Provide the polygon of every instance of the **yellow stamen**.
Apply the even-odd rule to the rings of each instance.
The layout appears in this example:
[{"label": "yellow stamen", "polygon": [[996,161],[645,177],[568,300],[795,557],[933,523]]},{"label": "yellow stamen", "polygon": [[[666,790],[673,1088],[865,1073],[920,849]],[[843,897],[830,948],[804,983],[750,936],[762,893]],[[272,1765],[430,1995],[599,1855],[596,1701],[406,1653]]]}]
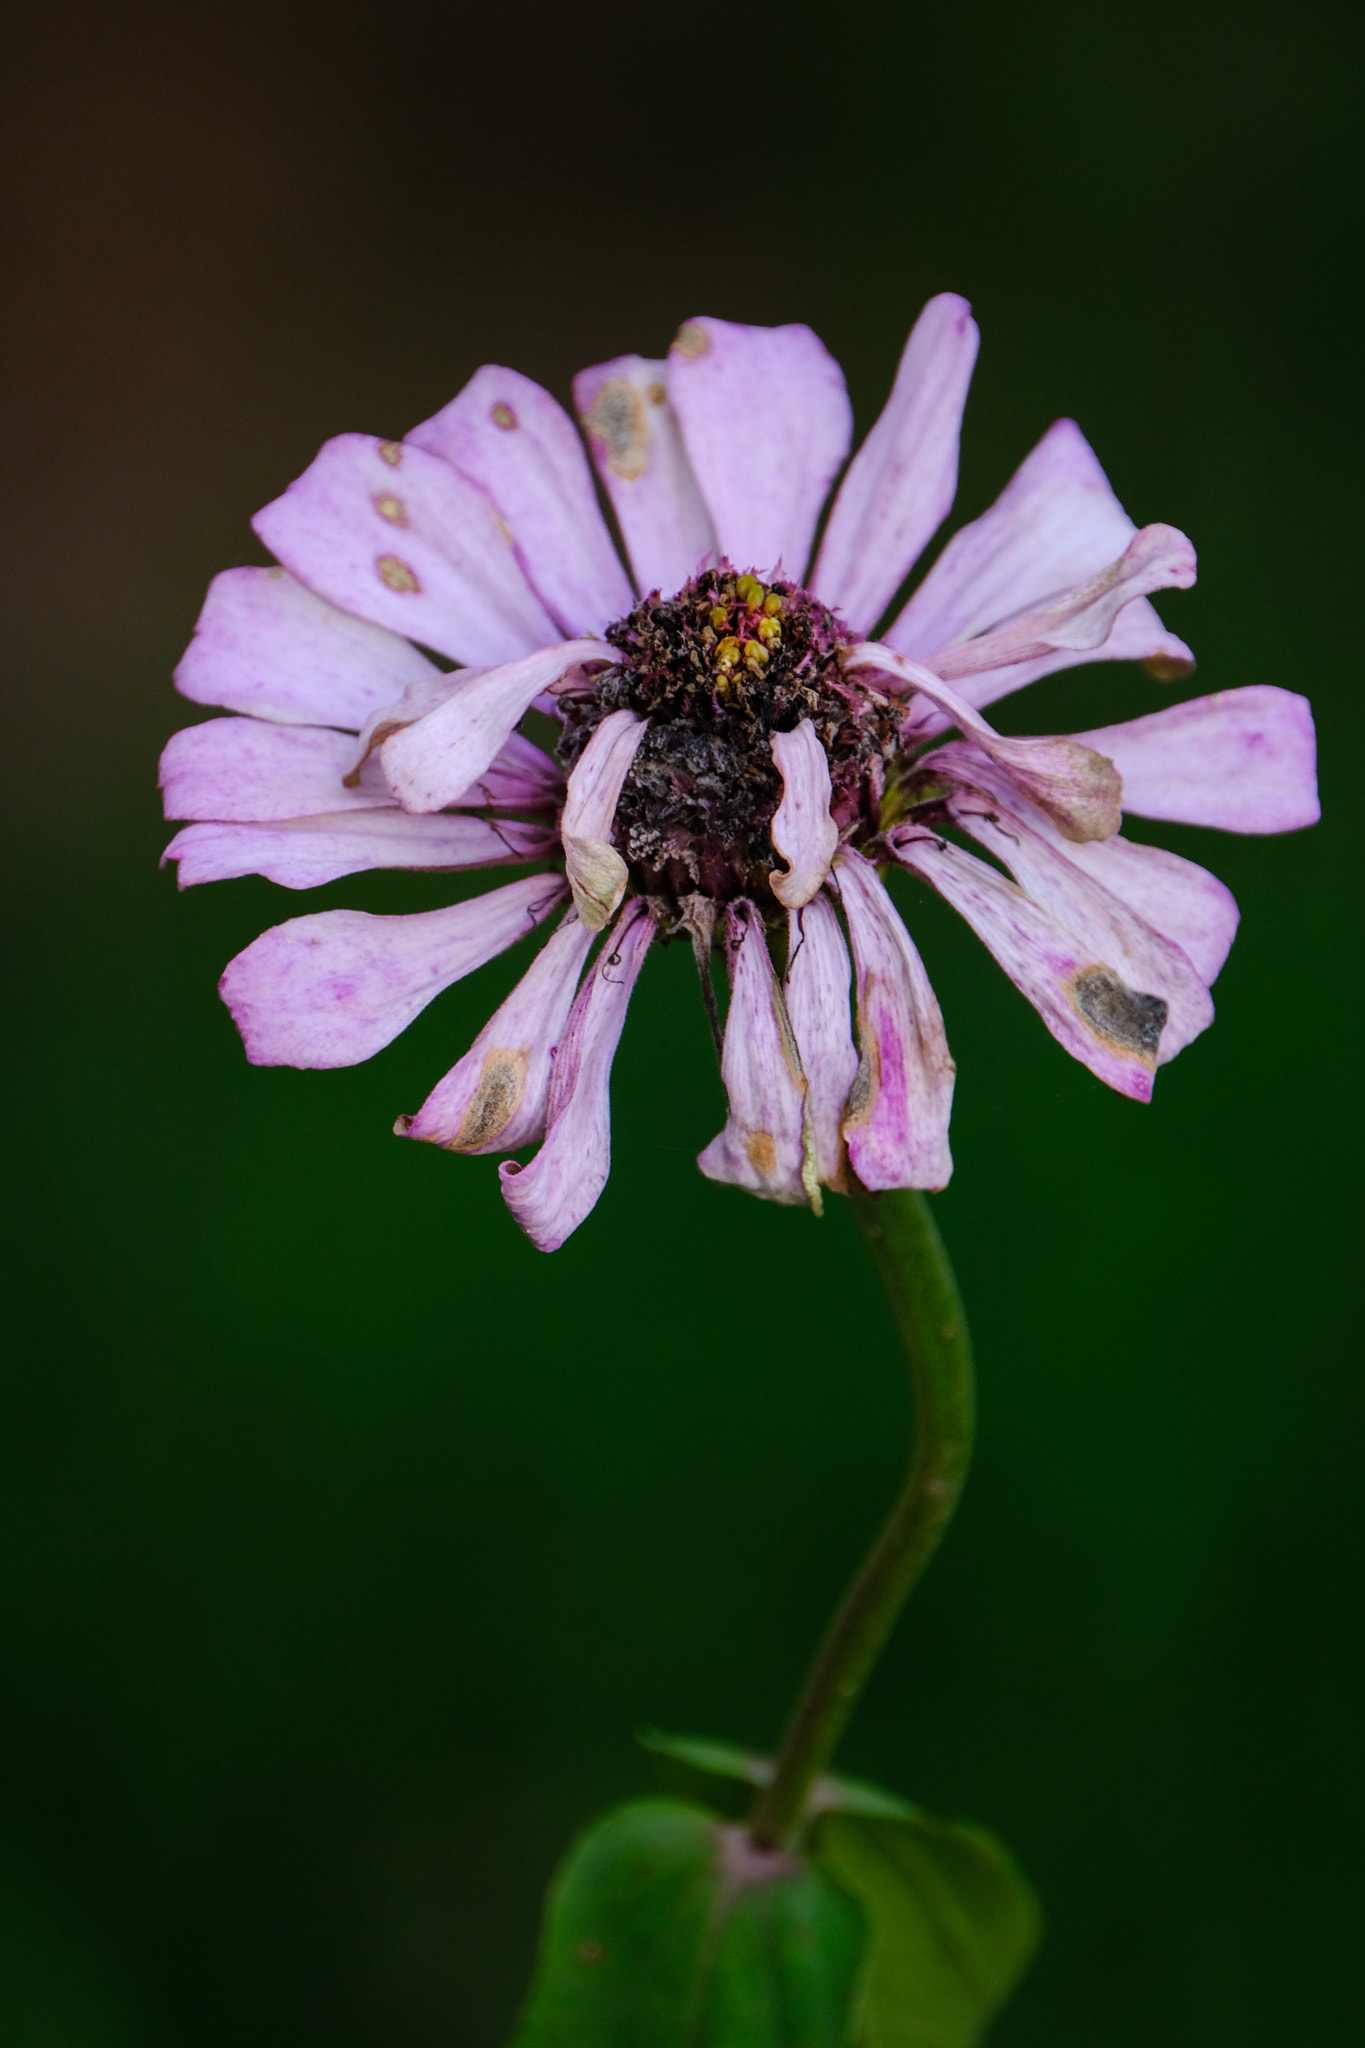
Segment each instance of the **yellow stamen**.
[{"label": "yellow stamen", "polygon": [[733,636],[727,636],[719,642],[716,652],[716,664],[719,669],[726,670],[732,669],[740,659],[741,649],[738,639]]},{"label": "yellow stamen", "polygon": [[728,608],[717,604],[710,612],[710,624],[717,632],[721,632],[729,622]]},{"label": "yellow stamen", "polygon": [[756,631],[758,638],[765,643],[771,644],[781,640],[781,627],[778,621],[770,616],[765,616],[759,621]]},{"label": "yellow stamen", "polygon": [[763,602],[765,595],[764,586],[749,572],[738,577],[736,587],[737,593],[741,600],[751,607],[758,608]]},{"label": "yellow stamen", "polygon": [[783,598],[777,591],[770,591],[764,599],[762,608],[764,612],[770,616],[778,615],[783,610]]},{"label": "yellow stamen", "polygon": [[747,666],[755,672],[768,664],[769,656],[767,649],[758,640],[748,640],[744,646],[744,660]]}]

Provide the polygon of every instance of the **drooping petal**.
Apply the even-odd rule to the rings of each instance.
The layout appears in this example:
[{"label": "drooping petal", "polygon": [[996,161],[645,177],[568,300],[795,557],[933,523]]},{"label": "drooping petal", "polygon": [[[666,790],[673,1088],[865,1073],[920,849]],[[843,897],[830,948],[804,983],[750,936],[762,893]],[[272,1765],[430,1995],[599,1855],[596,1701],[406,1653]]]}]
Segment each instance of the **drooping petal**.
[{"label": "drooping petal", "polygon": [[604,929],[621,901],[628,881],[627,865],[610,841],[611,828],[621,787],[648,728],[644,720],[627,708],[608,714],[597,727],[570,774],[561,828],[569,881],[580,918],[592,933]]},{"label": "drooping petal", "polygon": [[242,1035],[250,1062],[326,1069],[359,1063],[388,1045],[442,990],[505,950],[544,919],[567,892],[559,876],[535,875],[451,907],[405,916],[380,916],[345,909],[302,917],[266,931],[226,967],[219,989]]},{"label": "drooping petal", "polygon": [[840,834],[830,814],[832,787],[827,757],[811,720],[803,719],[792,732],[771,735],[771,753],[783,782],[783,795],[770,827],[774,849],[788,865],[788,872],[774,871],[769,876],[775,897],[791,911],[812,900],[826,877]]},{"label": "drooping petal", "polygon": [[1220,692],[1130,721],[1076,736],[1081,744],[1099,749],[1113,759],[1123,778],[1125,809],[1149,818],[1210,826],[1241,833],[1262,834],[1299,829],[1319,819],[1314,723],[1308,699],[1274,686],[1260,685]]},{"label": "drooping petal", "polygon": [[[1023,688],[1042,677],[1072,667],[1100,661],[1140,661],[1157,681],[1170,682],[1187,676],[1196,665],[1189,646],[1165,628],[1151,603],[1144,597],[1131,598],[1117,614],[1107,638],[1099,647],[1070,650],[1056,649],[1030,660],[1013,663],[961,678],[957,686],[961,695],[979,708]],[[935,668],[937,656],[927,664]]]},{"label": "drooping petal", "polygon": [[722,1055],[722,1076],[729,1100],[725,1129],[699,1154],[698,1165],[710,1179],[733,1184],[778,1203],[819,1205],[814,1159],[807,1163],[804,1130],[805,1082],[797,1045],[771,961],[761,916],[753,905],[743,899],[728,906],[725,929],[725,950],[731,988]]},{"label": "drooping petal", "polygon": [[509,529],[517,556],[530,582],[565,636],[596,633],[631,609],[634,599],[598,506],[586,457],[574,426],[558,402],[534,381],[510,369],[486,364],[443,410],[411,431],[405,442],[445,459],[488,494]]},{"label": "drooping petal", "polygon": [[256,822],[389,806],[392,801],[376,766],[365,769],[355,787],[343,782],[355,748],[353,736],[325,728],[275,724],[244,716],[209,720],[174,734],[162,754],[159,775],[167,818]]},{"label": "drooping petal", "polygon": [[488,496],[438,457],[418,448],[350,433],[328,440],[310,467],[252,521],[258,536],[295,576],[333,603],[466,664],[501,664],[516,660],[561,637],[517,562],[508,536]]},{"label": "drooping petal", "polygon": [[686,321],[671,347],[668,363],[668,391],[691,463],[712,516],[722,551],[735,566],[767,573],[780,567],[799,582],[804,574],[821,506],[850,444],[852,417],[841,370],[812,331],[802,324],[762,329],[708,317]]},{"label": "drooping petal", "polygon": [[955,1072],[938,1005],[919,954],[872,864],[846,847],[836,856],[834,871],[852,942],[856,977],[860,1061],[841,1125],[853,1167],[864,1186],[876,1190],[898,1187],[937,1189],[946,1185],[952,1170],[948,1133]]},{"label": "drooping petal", "polygon": [[841,1126],[859,1063],[852,1036],[850,1012],[851,962],[837,914],[827,893],[823,891],[802,908],[789,913],[788,964],[784,982],[788,1014],[807,1084],[805,1103],[805,1141],[808,1157],[813,1156],[820,1183],[846,1190],[846,1151]]},{"label": "drooping petal", "polygon": [[916,826],[898,826],[885,840],[902,864],[923,877],[959,911],[1038,1012],[1055,1039],[1113,1089],[1142,1102],[1149,1101],[1167,1004],[1154,994],[1129,987],[1109,963],[1093,959],[1070,932],[994,868]]},{"label": "drooping petal", "polygon": [[[453,801],[466,807],[547,808],[563,802],[564,777],[559,765],[520,732],[512,731],[481,777]],[[490,671],[463,668],[440,677],[441,689],[418,687],[371,717],[359,736],[347,780],[348,786],[357,779],[365,762],[388,738],[438,708],[459,690]]]},{"label": "drooping petal", "polygon": [[476,1153],[513,1149],[539,1141],[544,1134],[552,1056],[564,1027],[593,937],[572,909],[460,1062],[436,1086],[415,1116],[399,1118],[396,1131],[458,1151]]},{"label": "drooping petal", "polygon": [[539,1151],[525,1167],[506,1160],[498,1167],[504,1195],[512,1214],[538,1248],[549,1252],[559,1247],[591,1211],[606,1184],[610,1163],[609,1073],[631,993],[656,929],[654,916],[643,898],[628,902],[610,938],[603,945],[573,1005],[567,1026],[554,1052],[547,1110],[547,1135]]},{"label": "drooping petal", "polygon": [[720,553],[715,527],[685,449],[667,391],[668,364],[631,354],[583,371],[574,380],[574,399],[596,466],[617,517],[640,592],[674,593],[694,574],[704,560]]},{"label": "drooping petal", "polygon": [[184,827],[167,848],[162,860],[177,860],[180,887],[257,873],[287,888],[310,889],[349,874],[382,868],[446,871],[547,859],[558,850],[558,836],[544,826],[445,814],[416,817],[392,805],[354,812],[253,823],[202,822]]},{"label": "drooping petal", "polygon": [[810,585],[814,594],[843,614],[859,631],[870,632],[951,507],[957,485],[961,417],[980,339],[967,301],[949,292],[929,300],[908,338],[888,402],[850,466],[834,503]]},{"label": "drooping petal", "polygon": [[613,658],[606,642],[583,638],[547,648],[523,660],[486,670],[467,680],[430,714],[390,735],[381,745],[380,756],[392,795],[409,810],[426,813],[455,802],[484,775],[536,697],[565,672],[583,660]]},{"label": "drooping petal", "polygon": [[234,568],[220,573],[212,580],[190,644],[175,671],[176,689],[193,701],[284,723],[359,728],[377,707],[398,697],[411,686],[440,675],[429,660],[400,635],[329,604],[279,566]]}]

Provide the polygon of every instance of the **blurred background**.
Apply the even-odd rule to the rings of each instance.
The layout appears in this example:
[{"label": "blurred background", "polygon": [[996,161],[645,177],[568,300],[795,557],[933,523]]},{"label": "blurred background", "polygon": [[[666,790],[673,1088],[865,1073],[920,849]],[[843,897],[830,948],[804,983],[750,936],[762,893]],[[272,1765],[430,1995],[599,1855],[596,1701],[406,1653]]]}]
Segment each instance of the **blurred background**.
[{"label": "blurred background", "polygon": [[[984,1403],[979,1461],[960,1520],[895,1640],[845,1747],[847,1767],[1004,1833],[1046,1897],[1047,1946],[993,2039],[1003,2048],[1332,2048],[1359,2040],[1365,1926],[1361,1743],[1359,1248],[1359,497],[1359,40],[1347,5],[1217,3],[1151,14],[1070,4],[693,5],[658,15],[602,0],[113,8],[57,0],[10,19],[3,86],[6,778],[6,1363],[0,1427],[0,2035],[15,2048],[429,2048],[502,2043],[528,1974],[544,1883],[573,1830],[603,1804],[651,1788],[640,1724],[769,1744],[827,1609],[896,1485],[908,1426],[902,1368],[847,1210],[816,1220],[707,1185],[692,1166],[723,1105],[687,956],[651,961],[616,1064],[614,1176],[593,1218],[552,1260],[533,1252],[503,1213],[493,1166],[394,1143],[389,1130],[464,1049],[520,968],[502,961],[450,991],[384,1055],[349,1073],[251,1071],[214,989],[222,964],[268,923],[325,904],[417,909],[450,895],[442,878],[361,877],[302,900],[255,879],[177,896],[153,785],[159,745],[194,717],[169,684],[212,572],[261,557],[247,522],[341,429],[401,435],[491,359],[567,394],[574,370],[624,350],[661,352],[685,315],[812,323],[845,366],[861,427],[874,419],[918,306],[944,287],[971,296],[984,332],[952,525],[981,511],[1053,417],[1077,416],[1134,518],[1180,524],[1201,548],[1201,584],[1161,608],[1201,656],[1194,690],[1271,682],[1312,694],[1320,722],[1325,825],[1285,841],[1153,828],[1233,886],[1245,923],[1217,992],[1221,1017],[1137,1110],[1067,1059],[968,932],[928,895],[902,898],[939,991],[959,1069],[953,1186],[937,1203],[975,1324]],[[1171,701],[1141,670],[1091,667],[1001,707],[1007,730],[1074,730]]]}]

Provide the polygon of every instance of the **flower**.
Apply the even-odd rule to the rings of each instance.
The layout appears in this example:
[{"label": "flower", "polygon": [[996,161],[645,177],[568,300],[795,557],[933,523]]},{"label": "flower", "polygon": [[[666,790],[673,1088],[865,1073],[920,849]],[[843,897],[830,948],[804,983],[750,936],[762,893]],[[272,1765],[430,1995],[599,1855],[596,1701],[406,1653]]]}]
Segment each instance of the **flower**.
[{"label": "flower", "polygon": [[[230,963],[220,985],[253,1062],[328,1068],[377,1053],[438,993],[565,908],[531,966],[469,1050],[398,1131],[465,1153],[539,1149],[499,1167],[507,1205],[538,1246],[555,1249],[592,1209],[609,1172],[609,1071],[634,983],[652,943],[684,934],[695,948],[729,1099],[726,1126],[699,1157],[703,1172],[774,1200],[820,1207],[822,1189],[944,1186],[954,1069],[930,980],[878,872],[894,862],[920,876],[961,912],[1063,1046],[1118,1092],[1148,1100],[1155,1070],[1205,1028],[1239,913],[1224,885],[1187,859],[1120,837],[1121,812],[1266,834],[1316,820],[1313,725],[1305,699],[1269,685],[1218,692],[1096,732],[1016,739],[995,732],[982,707],[1044,674],[1091,659],[1139,659],[1161,681],[1189,674],[1190,651],[1161,625],[1149,594],[1194,582],[1194,549],[1170,526],[1133,528],[1075,423],[1056,422],[988,511],[954,535],[902,608],[881,622],[954,499],[960,421],[978,339],[966,302],[948,293],[929,302],[908,340],[887,406],[848,467],[811,560],[825,498],[851,447],[851,412],[840,370],[810,329],[688,320],[663,363],[630,355],[581,373],[574,395],[587,446],[625,543],[630,575],[613,547],[578,431],[552,396],[517,372],[490,366],[402,442],[343,434],[254,523],[281,566],[217,576],[175,681],[187,697],[237,714],[182,730],[166,747],[161,775],[181,885],[253,872],[298,889],[378,866],[447,870],[526,863],[535,871],[473,899],[408,917],[333,910],[273,927]],[[557,761],[517,729],[534,708],[558,719]],[[709,969],[720,949],[731,995],[722,1036]]]}]

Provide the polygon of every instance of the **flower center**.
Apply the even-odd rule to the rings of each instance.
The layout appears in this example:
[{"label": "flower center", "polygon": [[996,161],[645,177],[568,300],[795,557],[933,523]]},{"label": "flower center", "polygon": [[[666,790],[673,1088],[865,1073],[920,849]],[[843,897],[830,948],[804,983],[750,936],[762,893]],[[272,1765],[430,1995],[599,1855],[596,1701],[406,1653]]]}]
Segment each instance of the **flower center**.
[{"label": "flower center", "polygon": [[771,752],[771,737],[810,719],[830,761],[833,814],[842,831],[862,822],[876,829],[886,761],[895,750],[896,720],[885,702],[844,674],[839,657],[852,638],[832,611],[793,583],[738,573],[725,564],[700,572],[670,599],[653,593],[605,632],[620,661],[596,676],[593,693],[561,699],[566,721],[559,756],[570,769],[603,716],[628,707],[649,724],[618,801],[614,835],[638,891],[677,903],[698,890],[719,903],[741,894],[770,901],[769,872],[777,865],[769,829],[783,789]]}]

